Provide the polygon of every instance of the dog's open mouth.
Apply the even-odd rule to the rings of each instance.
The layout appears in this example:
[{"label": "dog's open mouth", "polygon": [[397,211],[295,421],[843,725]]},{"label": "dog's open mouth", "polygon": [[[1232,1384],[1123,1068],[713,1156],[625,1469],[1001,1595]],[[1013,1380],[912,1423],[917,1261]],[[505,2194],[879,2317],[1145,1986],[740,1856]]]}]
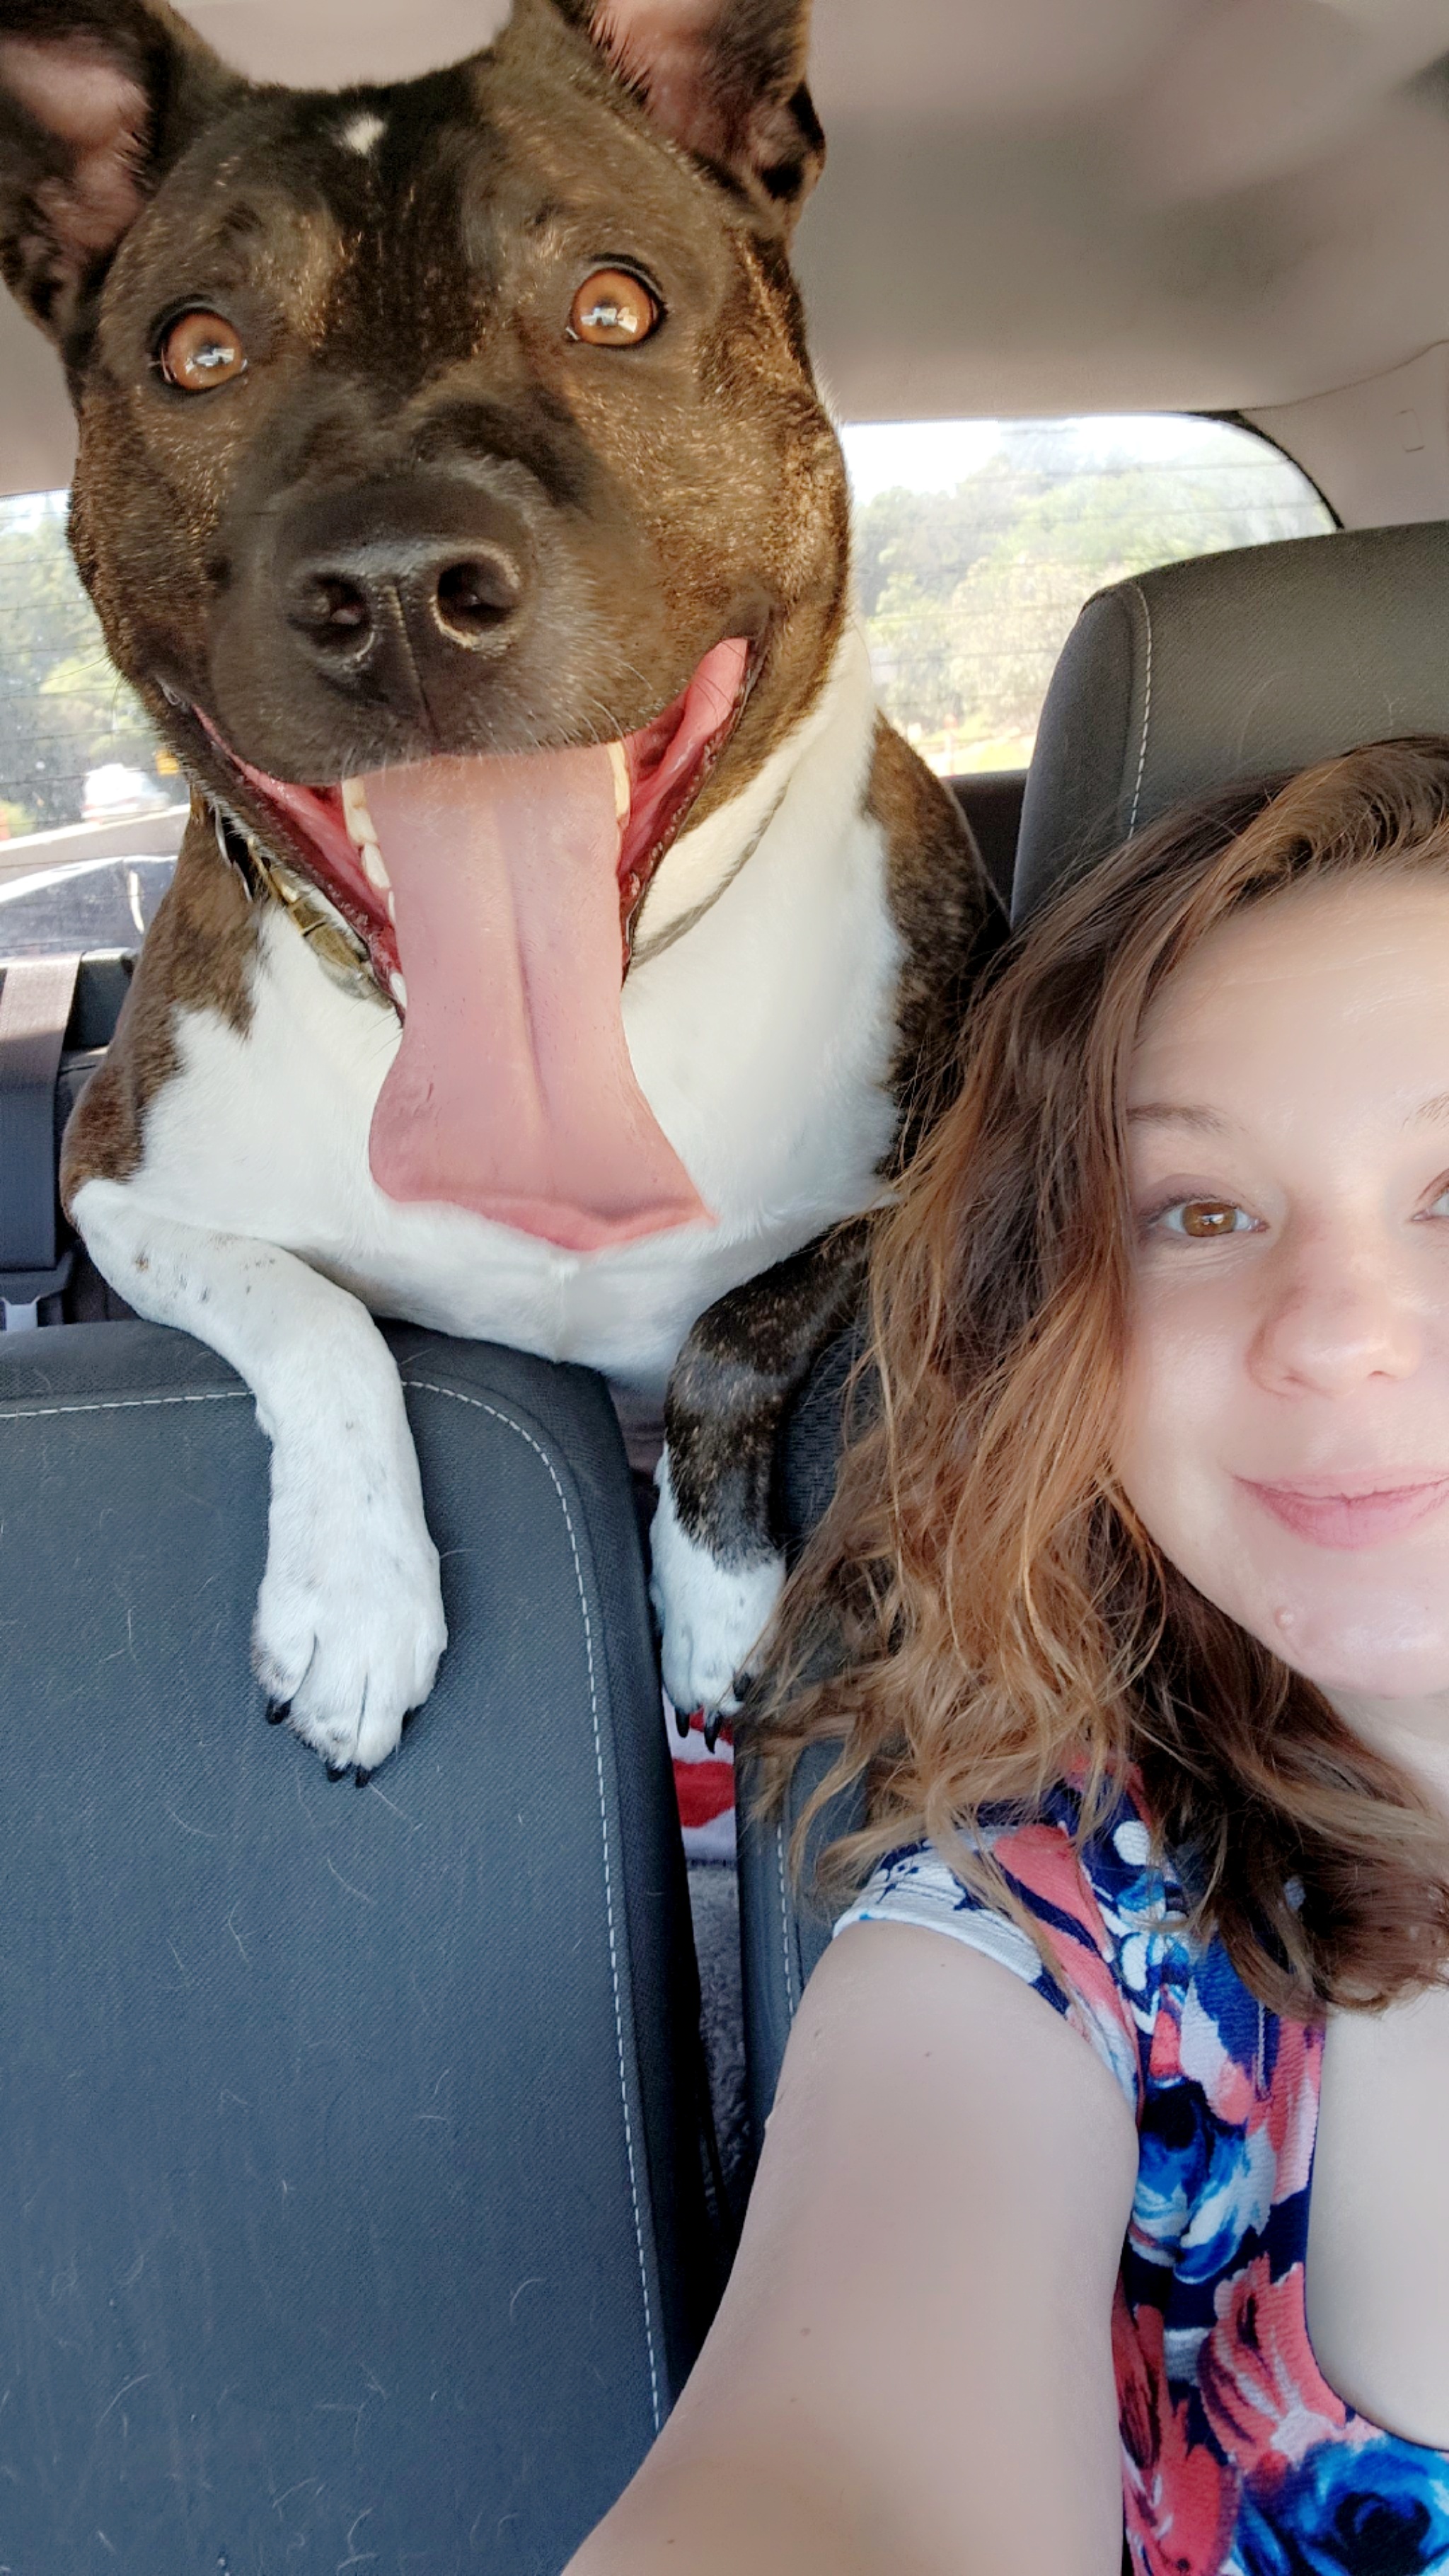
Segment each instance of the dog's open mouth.
[{"label": "dog's open mouth", "polygon": [[255,795],[285,824],[288,850],[366,942],[374,973],[403,1016],[403,1037],[376,1104],[369,1143],[373,1179],[394,1200],[448,1202],[574,1251],[588,1252],[710,1216],[639,1087],[627,1048],[619,1001],[633,925],[650,881],[737,723],[751,676],[750,645],[732,637],[707,652],[681,696],[646,727],[603,746],[478,758],[442,757],[313,789],[280,782],[226,752]]}]

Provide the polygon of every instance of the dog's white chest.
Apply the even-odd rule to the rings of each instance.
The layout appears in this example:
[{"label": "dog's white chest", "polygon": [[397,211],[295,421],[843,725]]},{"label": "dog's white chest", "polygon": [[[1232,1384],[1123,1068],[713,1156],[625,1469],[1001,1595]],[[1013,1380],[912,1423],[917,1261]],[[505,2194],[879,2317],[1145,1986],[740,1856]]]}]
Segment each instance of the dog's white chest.
[{"label": "dog's white chest", "polygon": [[768,826],[735,878],[672,946],[646,918],[645,957],[624,986],[624,1022],[637,1079],[715,1220],[601,1252],[575,1255],[452,1206],[397,1203],[376,1187],[367,1162],[372,1111],[399,1038],[395,1017],[334,987],[286,919],[264,920],[251,1026],[242,1038],[214,1012],[189,1014],[178,1031],[183,1070],[152,1103],[135,1194],[171,1217],[261,1238],[297,1252],[383,1313],[600,1367],[623,1381],[658,1392],[690,1322],[718,1297],[874,1200],[896,1116],[888,1093],[900,945],[886,905],[884,834],[861,810],[872,710],[851,650],[787,765],[778,755],[742,799],[678,844],[673,917],[687,915],[695,887],[727,880],[733,851]]}]

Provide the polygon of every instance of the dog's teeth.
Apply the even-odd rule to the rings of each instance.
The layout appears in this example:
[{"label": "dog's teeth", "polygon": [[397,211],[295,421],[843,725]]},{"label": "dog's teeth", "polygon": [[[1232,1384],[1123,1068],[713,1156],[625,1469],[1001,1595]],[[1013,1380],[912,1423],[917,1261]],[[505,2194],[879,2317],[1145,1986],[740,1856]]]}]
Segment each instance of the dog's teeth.
[{"label": "dog's teeth", "polygon": [[394,970],[389,974],[389,988],[393,998],[403,1010],[407,1008],[407,990],[405,980],[400,971]]},{"label": "dog's teeth", "polygon": [[376,846],[378,836],[368,808],[364,784],[360,778],[343,779],[341,791],[345,826],[349,838],[360,851],[370,844]]},{"label": "dog's teeth", "polygon": [[396,907],[394,894],[389,886],[386,895],[386,908],[389,921],[395,926],[396,922]]},{"label": "dog's teeth", "polygon": [[376,890],[384,893],[390,891],[390,880],[378,846],[375,841],[364,841],[358,846],[363,871],[370,885]]},{"label": "dog's teeth", "polygon": [[616,739],[610,742],[607,747],[614,781],[616,820],[622,824],[629,815],[632,799],[632,794],[626,757],[622,742]]}]

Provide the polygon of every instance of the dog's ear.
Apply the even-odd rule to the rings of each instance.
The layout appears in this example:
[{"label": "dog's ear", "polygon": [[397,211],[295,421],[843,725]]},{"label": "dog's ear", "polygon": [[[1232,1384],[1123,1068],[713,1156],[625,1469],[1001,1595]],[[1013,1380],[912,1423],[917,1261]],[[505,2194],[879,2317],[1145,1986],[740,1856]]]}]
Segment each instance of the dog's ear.
[{"label": "dog's ear", "polygon": [[162,0],[6,0],[0,19],[0,269],[18,299],[55,339],[66,342],[80,306],[99,283],[112,256],[161,177],[220,106],[245,87]]},{"label": "dog's ear", "polygon": [[824,164],[824,139],[804,80],[810,0],[571,0],[574,14],[674,141],[703,160],[789,229]]}]

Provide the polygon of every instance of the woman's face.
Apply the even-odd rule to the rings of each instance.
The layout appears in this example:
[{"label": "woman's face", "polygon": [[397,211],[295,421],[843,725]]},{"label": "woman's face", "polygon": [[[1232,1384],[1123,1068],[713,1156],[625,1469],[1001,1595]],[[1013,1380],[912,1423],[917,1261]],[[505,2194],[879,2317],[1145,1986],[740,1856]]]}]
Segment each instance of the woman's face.
[{"label": "woman's face", "polygon": [[1385,878],[1287,894],[1222,926],[1163,988],[1144,1024],[1130,1083],[1130,1174],[1136,1225],[1134,1308],[1116,1466],[1123,1488],[1157,1545],[1199,1590],[1323,1689],[1388,1700],[1449,1691],[1449,883]]}]

